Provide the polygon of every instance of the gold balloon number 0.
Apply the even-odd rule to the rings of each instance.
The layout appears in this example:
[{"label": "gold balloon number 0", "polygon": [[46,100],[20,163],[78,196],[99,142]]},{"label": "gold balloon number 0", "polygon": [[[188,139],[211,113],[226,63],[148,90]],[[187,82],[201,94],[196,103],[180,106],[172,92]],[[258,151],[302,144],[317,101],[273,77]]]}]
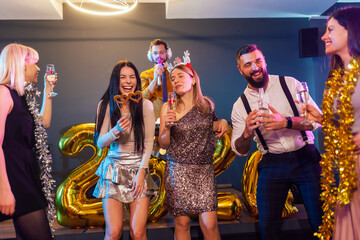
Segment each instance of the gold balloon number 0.
[{"label": "gold balloon number 0", "polygon": [[[257,167],[262,158],[260,151],[256,151],[250,155],[247,160],[244,167],[242,179],[241,189],[243,194],[243,200],[246,208],[249,214],[253,217],[257,218],[258,214],[256,196],[257,184],[258,176]],[[292,204],[294,200],[293,196],[290,190],[289,190],[288,194],[282,214],[282,217],[286,217],[294,213],[298,212],[298,209],[294,206]]]},{"label": "gold balloon number 0", "polygon": [[[108,149],[99,149],[93,142],[94,129],[95,123],[85,123],[74,126],[62,135],[59,141],[59,147],[61,152],[67,156],[75,156],[87,146],[94,148],[94,154],[88,161],[72,171],[60,185],[57,190],[55,201],[57,212],[58,221],[61,225],[73,228],[79,228],[105,226],[101,199],[87,198],[86,195],[87,190],[97,182],[98,178],[95,173],[99,165],[108,153]],[[148,214],[148,220],[152,222],[156,221],[167,213],[164,182],[164,175],[166,162],[159,158],[152,157],[149,162],[149,170],[151,175],[156,176],[159,180],[159,193],[155,200],[150,203]],[[230,142],[232,129],[229,127],[228,133],[220,139],[217,140],[214,156],[214,166],[215,174],[218,175],[225,171],[234,160],[235,155],[231,148]],[[241,204],[240,200],[237,195],[229,192],[220,192],[217,194],[218,200],[218,210],[217,214],[219,220],[231,220],[239,218],[243,210]]]}]

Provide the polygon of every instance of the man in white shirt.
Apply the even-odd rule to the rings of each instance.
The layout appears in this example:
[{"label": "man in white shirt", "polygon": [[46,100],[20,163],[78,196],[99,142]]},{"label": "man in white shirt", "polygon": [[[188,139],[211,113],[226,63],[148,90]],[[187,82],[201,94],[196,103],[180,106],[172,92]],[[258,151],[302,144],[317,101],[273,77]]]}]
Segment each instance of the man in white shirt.
[{"label": "man in white shirt", "polygon": [[[262,239],[278,239],[282,220],[281,215],[286,199],[288,191],[292,184],[296,185],[300,191],[311,223],[316,232],[321,224],[322,214],[320,196],[320,155],[314,144],[314,137],[311,131],[319,127],[317,123],[301,124],[304,118],[298,116],[301,111],[300,106],[296,106],[293,99],[296,99],[296,86],[300,83],[294,78],[268,74],[265,59],[261,51],[256,45],[251,44],[240,48],[237,54],[238,69],[248,83],[248,85],[243,94],[234,104],[232,114],[233,133],[231,142],[232,148],[238,155],[243,156],[247,155],[250,149],[253,136],[263,157],[258,166],[257,205],[259,214],[259,223]],[[262,113],[258,112],[259,92],[261,88],[265,91],[262,99],[268,103],[269,113]],[[319,109],[315,102],[309,96],[309,103]]]}]

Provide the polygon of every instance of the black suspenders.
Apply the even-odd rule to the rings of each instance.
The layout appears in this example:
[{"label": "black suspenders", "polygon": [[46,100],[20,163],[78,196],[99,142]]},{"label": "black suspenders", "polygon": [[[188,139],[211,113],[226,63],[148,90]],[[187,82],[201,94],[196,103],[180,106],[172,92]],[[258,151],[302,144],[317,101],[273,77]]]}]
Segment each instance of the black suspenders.
[{"label": "black suspenders", "polygon": [[[300,116],[296,107],[293,99],[286,83],[285,80],[284,76],[279,76],[280,80],[280,83],[285,94],[295,116]],[[268,147],[258,127],[255,130],[262,145],[265,150],[268,151]],[[247,99],[244,93],[240,96],[242,100],[247,113],[248,115],[251,111],[251,109]],[[305,132],[306,131],[300,131],[304,142],[308,143],[308,138]]]},{"label": "black suspenders", "polygon": [[[259,129],[260,128],[256,128],[255,130],[261,143],[262,144],[264,149],[267,151],[268,151],[268,147]],[[243,102],[245,108],[248,114],[251,112],[251,109],[247,99],[244,93],[241,96],[241,98]]]},{"label": "black suspenders", "polygon": [[[295,105],[295,103],[293,99],[286,83],[285,80],[284,76],[279,76],[281,85],[286,96],[289,102],[295,117],[299,117],[300,116],[298,111]],[[305,132],[306,131],[300,131],[304,142],[308,143],[308,138]]]}]

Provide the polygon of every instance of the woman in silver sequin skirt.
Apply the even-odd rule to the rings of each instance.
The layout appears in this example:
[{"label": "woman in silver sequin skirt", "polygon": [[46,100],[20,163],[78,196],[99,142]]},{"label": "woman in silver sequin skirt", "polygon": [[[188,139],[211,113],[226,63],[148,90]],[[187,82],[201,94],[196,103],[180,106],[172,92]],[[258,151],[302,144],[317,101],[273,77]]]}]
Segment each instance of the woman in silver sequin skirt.
[{"label": "woman in silver sequin skirt", "polygon": [[218,120],[214,112],[214,106],[211,100],[203,96],[201,91],[199,79],[198,75],[189,63],[176,65],[171,72],[171,81],[177,97],[177,104],[175,110],[171,110],[168,103],[164,104],[161,110],[160,117],[160,126],[159,143],[161,148],[167,149],[167,164],[165,172],[165,184],[167,204],[169,212],[173,214],[175,226],[175,239],[190,239],[190,216],[198,215],[201,228],[205,239],[220,239],[217,220],[217,199],[215,179],[213,164],[213,156],[215,148],[215,136],[220,137],[226,133],[228,125],[226,120]]},{"label": "woman in silver sequin skirt", "polygon": [[[109,86],[98,105],[94,140],[100,148],[110,147],[108,155],[102,162],[96,172],[99,178],[93,194],[95,197],[103,199],[103,207],[106,226],[106,232],[105,239],[120,239],[122,232],[124,203],[129,203],[130,209],[130,234],[132,239],[147,239],[146,234],[146,226],[148,209],[150,200],[149,196],[155,194],[157,186],[152,180],[149,174],[148,165],[153,146],[153,142],[155,127],[155,122],[152,103],[146,99],[142,99],[141,94],[136,92],[141,90],[141,82],[139,74],[135,66],[130,61],[119,61],[115,66],[112,72]],[[118,102],[114,101],[114,96],[117,96]]]}]

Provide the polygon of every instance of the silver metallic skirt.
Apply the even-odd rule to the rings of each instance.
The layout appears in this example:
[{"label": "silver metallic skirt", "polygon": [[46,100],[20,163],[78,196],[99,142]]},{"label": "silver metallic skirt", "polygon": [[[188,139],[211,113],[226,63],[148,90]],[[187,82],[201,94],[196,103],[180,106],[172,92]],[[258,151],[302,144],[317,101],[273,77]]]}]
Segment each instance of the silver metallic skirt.
[{"label": "silver metallic skirt", "polygon": [[[95,174],[99,176],[99,178],[93,194],[97,198],[112,198],[123,203],[130,203],[136,200],[133,195],[135,193],[131,190],[132,184],[137,173],[142,159],[142,154],[134,152],[125,152],[109,151],[108,155],[101,163]],[[157,186],[149,174],[148,168],[147,170],[146,168],[145,183],[146,190],[137,198],[149,197],[157,194]]]}]

